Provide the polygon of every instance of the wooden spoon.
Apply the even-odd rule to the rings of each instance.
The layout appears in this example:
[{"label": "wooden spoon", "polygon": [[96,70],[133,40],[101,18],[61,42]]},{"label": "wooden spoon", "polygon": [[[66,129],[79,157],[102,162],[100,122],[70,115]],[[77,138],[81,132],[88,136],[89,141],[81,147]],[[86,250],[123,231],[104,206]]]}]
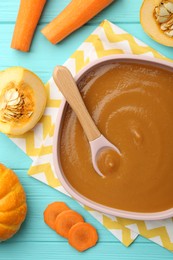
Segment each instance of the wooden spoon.
[{"label": "wooden spoon", "polygon": [[95,170],[100,176],[104,177],[104,176],[99,169],[97,163],[97,158],[99,154],[100,151],[104,149],[113,149],[116,153],[120,154],[120,152],[116,146],[115,146],[104,137],[100,132],[96,126],[87,109],[81,96],[75,81],[72,75],[69,70],[65,67],[61,66],[57,66],[54,70],[53,74],[53,78],[56,84],[61,92],[64,96],[71,107],[76,114],[81,124],[89,142],[91,150],[92,159],[92,163]]}]

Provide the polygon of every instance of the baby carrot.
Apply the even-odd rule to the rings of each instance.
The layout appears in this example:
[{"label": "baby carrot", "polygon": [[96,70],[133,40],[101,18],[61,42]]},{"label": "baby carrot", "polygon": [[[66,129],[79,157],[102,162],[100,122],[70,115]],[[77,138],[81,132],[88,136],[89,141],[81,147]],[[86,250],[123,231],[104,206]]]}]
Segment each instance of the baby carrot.
[{"label": "baby carrot", "polygon": [[11,48],[12,48],[25,52],[29,51],[30,47],[33,37],[36,27],[40,18],[41,14],[46,2],[46,0],[20,0],[20,5],[17,18],[15,27],[12,39]]},{"label": "baby carrot", "polygon": [[55,44],[61,41],[62,40],[74,31],[82,26],[101,11],[114,1],[112,0],[72,0],[66,8],[55,18],[46,26],[42,29],[42,33],[51,43]]}]

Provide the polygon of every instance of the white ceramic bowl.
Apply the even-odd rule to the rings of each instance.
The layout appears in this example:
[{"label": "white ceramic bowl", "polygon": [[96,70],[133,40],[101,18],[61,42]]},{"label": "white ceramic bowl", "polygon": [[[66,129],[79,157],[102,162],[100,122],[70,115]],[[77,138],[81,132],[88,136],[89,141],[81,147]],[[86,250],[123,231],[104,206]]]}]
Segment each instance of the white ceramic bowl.
[{"label": "white ceramic bowl", "polygon": [[[115,216],[126,218],[144,220],[156,220],[168,218],[173,216],[173,208],[160,212],[150,213],[132,212],[109,207],[103,205],[95,202],[87,198],[74,189],[68,181],[65,176],[62,169],[61,164],[59,153],[60,136],[61,132],[61,128],[63,121],[63,116],[66,110],[67,104],[66,100],[63,98],[57,120],[54,134],[53,147],[53,157],[55,170],[56,174],[62,185],[69,194],[74,198],[83,204],[92,208],[100,212]],[[122,54],[124,55],[113,55],[102,58],[90,63],[90,64],[85,67],[76,75],[75,80],[78,84],[82,78],[90,71],[99,66],[102,65],[118,62],[129,62],[141,64],[148,64],[153,65],[156,67],[163,68],[173,72],[173,64],[169,62],[160,60],[153,58],[148,57],[148,58],[137,55],[128,55]]]}]

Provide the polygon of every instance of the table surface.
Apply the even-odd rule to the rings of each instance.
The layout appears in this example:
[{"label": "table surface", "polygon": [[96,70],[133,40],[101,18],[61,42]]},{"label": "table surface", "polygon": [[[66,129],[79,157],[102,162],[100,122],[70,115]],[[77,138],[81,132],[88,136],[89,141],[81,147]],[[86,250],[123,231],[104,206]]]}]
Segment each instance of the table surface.
[{"label": "table surface", "polygon": [[[27,156],[4,135],[0,133],[0,161],[10,168],[14,169],[21,181],[26,191],[28,206],[28,213],[27,218],[18,234],[8,241],[0,244],[0,259],[7,260],[34,259],[59,259],[63,260],[68,259],[103,259],[106,257],[108,259],[148,259],[152,260],[157,259],[165,259],[163,260],[173,259],[173,254],[150,241],[139,236],[133,244],[128,248],[124,246],[116,239],[99,223],[76,202],[62,194],[27,175],[27,171],[31,163],[31,159]],[[173,52],[171,48],[162,46],[150,39],[143,31],[139,22],[139,9],[143,0],[117,0],[105,10],[76,32],[61,43],[55,46],[51,45],[43,36],[40,32],[41,28],[60,12],[70,1],[68,0],[58,0],[48,1],[42,17],[38,26],[34,39],[30,53],[23,53],[10,49],[10,44],[19,4],[19,0],[0,0],[0,33],[1,37],[0,44],[0,70],[4,69],[11,66],[23,66],[32,70],[40,76],[45,83],[50,77],[53,69],[56,64],[63,64],[75,50],[99,24],[103,19],[107,19],[123,28],[154,48],[166,56],[173,59]],[[80,212],[88,222],[92,223],[97,228],[99,235],[99,242],[95,247],[83,253],[79,253],[69,246],[66,240],[57,235],[44,224],[42,215],[45,208],[48,204],[56,200],[60,200],[64,201],[72,208]]]}]

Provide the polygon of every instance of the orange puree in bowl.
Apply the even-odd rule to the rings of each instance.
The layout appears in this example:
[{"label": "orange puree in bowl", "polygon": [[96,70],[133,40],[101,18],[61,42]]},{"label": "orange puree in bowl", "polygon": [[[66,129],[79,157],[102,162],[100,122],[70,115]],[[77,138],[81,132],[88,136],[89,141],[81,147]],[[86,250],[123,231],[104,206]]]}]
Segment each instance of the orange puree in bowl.
[{"label": "orange puree in bowl", "polygon": [[[118,148],[121,154],[114,162],[112,170],[103,178],[95,172],[92,165],[90,147],[83,130],[73,111],[67,106],[62,127],[60,145],[60,156],[63,172],[70,184],[80,193],[84,196],[96,202],[113,208],[137,212],[156,212],[168,209],[173,207],[173,73],[166,70],[154,67],[148,64],[144,65],[140,64],[126,63],[122,62],[118,64],[107,65],[94,70],[79,83],[79,87],[86,106],[102,134]],[[104,161],[108,163],[108,168],[112,164],[111,157],[104,154],[99,159],[100,168],[105,166]]]}]

